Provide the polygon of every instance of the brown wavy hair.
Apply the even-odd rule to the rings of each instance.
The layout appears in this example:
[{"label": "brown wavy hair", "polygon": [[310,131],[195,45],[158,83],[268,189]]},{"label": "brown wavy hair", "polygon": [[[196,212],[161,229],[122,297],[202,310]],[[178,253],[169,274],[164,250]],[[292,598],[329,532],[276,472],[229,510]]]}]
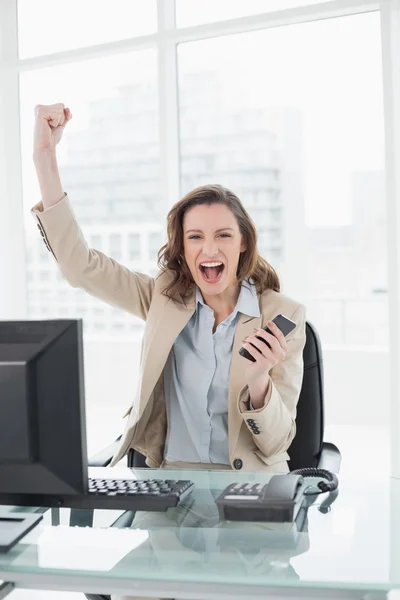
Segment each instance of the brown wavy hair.
[{"label": "brown wavy hair", "polygon": [[213,184],[197,187],[186,195],[172,207],[167,217],[167,243],[158,251],[158,265],[162,273],[169,272],[172,276],[172,282],[163,290],[163,294],[176,302],[183,303],[191,294],[194,287],[194,281],[184,256],[183,218],[185,213],[194,206],[203,205],[221,204],[226,206],[232,211],[238,223],[240,232],[246,245],[246,250],[240,254],[237,272],[238,283],[251,278],[254,282],[257,292],[261,293],[268,288],[280,292],[280,284],[278,275],[271,265],[259,254],[257,246],[257,231],[254,223],[237,196],[230,190],[220,185]]}]

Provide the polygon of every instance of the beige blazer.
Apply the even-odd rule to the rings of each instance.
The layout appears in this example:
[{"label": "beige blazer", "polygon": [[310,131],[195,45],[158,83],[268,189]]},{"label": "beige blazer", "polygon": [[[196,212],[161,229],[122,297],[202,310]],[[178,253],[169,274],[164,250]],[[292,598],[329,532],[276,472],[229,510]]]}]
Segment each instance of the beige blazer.
[{"label": "beige blazer", "polygon": [[[133,447],[147,457],[147,465],[158,468],[163,460],[167,423],[163,378],[163,370],[173,343],[195,311],[195,294],[184,306],[175,303],[161,294],[169,277],[165,273],[154,278],[144,274],[133,272],[102,253],[88,247],[75,217],[68,196],[66,195],[59,203],[43,212],[42,202],[31,209],[45,244],[54,257],[63,276],[71,286],[81,288],[97,298],[145,320],[137,395],[126,414],[127,420],[119,448],[112,461],[113,466]],[[296,408],[302,383],[303,371],[302,353],[305,342],[305,308],[283,294],[268,290],[259,296],[261,317],[255,318],[240,314],[233,345],[228,398],[228,421],[230,462],[233,469],[287,472],[288,449],[296,433]],[[285,360],[270,370],[271,381],[264,405],[260,410],[247,410],[249,394],[245,379],[245,359],[238,354],[243,339],[253,333],[253,328],[262,328],[268,319],[274,318],[280,312],[296,322],[297,326],[287,337],[288,349]]]}]

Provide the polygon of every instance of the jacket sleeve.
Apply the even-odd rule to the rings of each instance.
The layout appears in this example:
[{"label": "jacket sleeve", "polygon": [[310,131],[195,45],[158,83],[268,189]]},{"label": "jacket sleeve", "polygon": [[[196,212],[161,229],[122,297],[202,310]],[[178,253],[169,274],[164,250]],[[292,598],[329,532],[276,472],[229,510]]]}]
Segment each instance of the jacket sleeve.
[{"label": "jacket sleeve", "polygon": [[99,251],[88,247],[75,215],[67,194],[55,205],[44,210],[41,202],[34,206],[31,211],[47,248],[52,254],[57,263],[62,275],[72,287],[82,289],[97,298],[109,304],[120,308],[140,318],[145,320],[150,306],[154,285],[154,279],[147,275],[133,272]]},{"label": "jacket sleeve", "polygon": [[296,409],[301,389],[303,377],[303,353],[306,337],[305,327],[306,315],[305,307],[301,305],[290,318],[298,325],[287,337],[288,348],[285,359],[270,370],[270,383],[263,407],[257,410],[249,410],[249,391],[247,385],[241,392],[239,396],[239,411],[253,437],[254,441],[264,458],[285,454],[280,459],[284,460],[290,458],[286,453],[296,433]]}]

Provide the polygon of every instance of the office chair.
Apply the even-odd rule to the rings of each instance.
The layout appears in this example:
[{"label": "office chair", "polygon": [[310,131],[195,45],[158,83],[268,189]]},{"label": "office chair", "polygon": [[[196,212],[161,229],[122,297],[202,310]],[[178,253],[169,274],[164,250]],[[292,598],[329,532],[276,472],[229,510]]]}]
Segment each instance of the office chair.
[{"label": "office chair", "polygon": [[[304,372],[301,390],[297,407],[296,426],[296,435],[288,451],[290,457],[289,468],[292,471],[299,468],[312,467],[327,469],[335,473],[339,472],[341,461],[341,455],[339,450],[334,444],[323,441],[324,429],[324,393],[323,364],[321,344],[317,331],[311,323],[306,322],[306,342],[303,352]],[[118,447],[119,437],[115,442],[91,458],[89,462],[90,466],[106,466],[111,462],[112,458]],[[71,525],[91,525],[94,511],[71,511]],[[131,449],[127,456],[127,467],[148,468],[143,455]],[[112,526],[121,527],[130,527],[134,518],[134,513],[130,511],[121,516]],[[110,600],[110,596],[104,595],[86,594],[87,600]]]},{"label": "office chair", "polygon": [[296,424],[296,435],[288,451],[290,457],[289,468],[292,471],[300,468],[311,467],[326,469],[336,473],[340,471],[341,455],[339,450],[334,444],[324,441],[324,384],[322,351],[320,339],[315,328],[311,323],[306,322],[306,342],[303,352],[304,372],[301,390],[297,407]]}]

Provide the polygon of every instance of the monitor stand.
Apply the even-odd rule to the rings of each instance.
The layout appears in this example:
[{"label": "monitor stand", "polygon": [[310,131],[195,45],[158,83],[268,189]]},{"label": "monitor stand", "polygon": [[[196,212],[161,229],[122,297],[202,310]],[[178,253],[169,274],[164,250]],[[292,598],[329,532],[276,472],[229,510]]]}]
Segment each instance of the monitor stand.
[{"label": "monitor stand", "polygon": [[11,512],[0,509],[0,554],[8,552],[15,544],[38,524],[43,518],[42,514],[39,514]]}]

